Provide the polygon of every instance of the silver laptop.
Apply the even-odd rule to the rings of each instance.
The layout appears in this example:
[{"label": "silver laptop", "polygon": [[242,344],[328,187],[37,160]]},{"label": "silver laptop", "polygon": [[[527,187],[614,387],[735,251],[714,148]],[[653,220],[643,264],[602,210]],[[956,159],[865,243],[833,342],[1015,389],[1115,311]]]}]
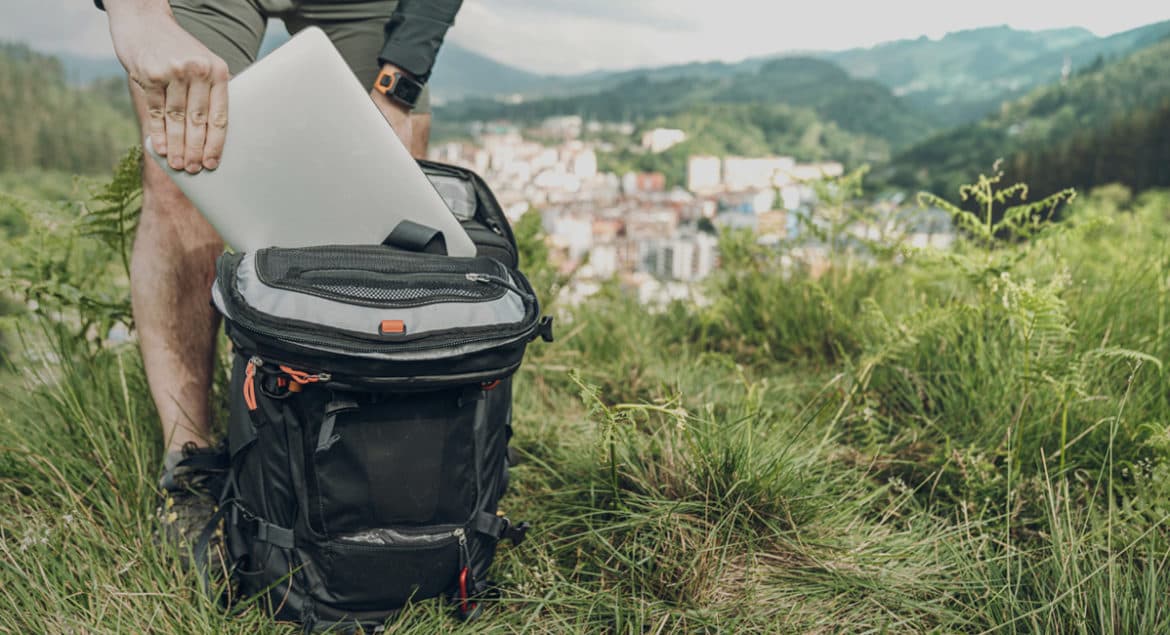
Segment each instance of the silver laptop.
[{"label": "silver laptop", "polygon": [[193,175],[172,169],[145,142],[150,153],[228,243],[238,251],[250,251],[269,246],[294,247],[330,244],[378,244],[405,220],[442,232],[448,255],[473,257],[477,249],[437,191],[399,139],[322,30],[310,26],[229,82],[229,126],[222,160],[218,169]]}]

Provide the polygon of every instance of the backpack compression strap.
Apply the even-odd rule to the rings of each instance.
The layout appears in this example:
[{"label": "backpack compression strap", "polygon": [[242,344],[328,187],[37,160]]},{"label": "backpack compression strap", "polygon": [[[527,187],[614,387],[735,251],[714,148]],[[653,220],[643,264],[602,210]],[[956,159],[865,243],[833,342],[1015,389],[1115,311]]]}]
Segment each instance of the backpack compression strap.
[{"label": "backpack compression strap", "polygon": [[530,523],[524,522],[513,524],[506,516],[481,512],[476,516],[475,527],[477,532],[499,540],[509,540],[515,546],[521,545],[531,527]]},{"label": "backpack compression strap", "polygon": [[201,590],[210,598],[214,599],[211,589],[208,558],[210,554],[210,543],[221,522],[226,518],[231,503],[220,505],[201,532],[198,539],[193,548],[192,556],[198,571]]}]

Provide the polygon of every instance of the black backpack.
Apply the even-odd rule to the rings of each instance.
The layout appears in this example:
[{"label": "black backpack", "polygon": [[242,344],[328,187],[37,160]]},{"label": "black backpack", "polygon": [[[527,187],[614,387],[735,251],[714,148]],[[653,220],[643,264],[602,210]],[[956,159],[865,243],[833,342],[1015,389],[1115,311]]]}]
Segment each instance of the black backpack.
[{"label": "black backpack", "polygon": [[377,627],[409,601],[447,595],[460,618],[475,615],[499,539],[522,540],[527,524],[513,525],[497,505],[507,486],[513,376],[529,342],[539,336],[551,342],[551,319],[542,318],[534,291],[517,268],[517,247],[509,224],[487,186],[473,172],[425,161],[422,165],[477,245],[479,257],[459,258],[420,252],[435,249],[426,232],[396,232],[398,245],[328,246],[222,255],[212,293],[234,348],[228,440],[230,468],[219,511],[240,595],[258,598],[278,619],[301,622],[307,630],[339,625]]}]

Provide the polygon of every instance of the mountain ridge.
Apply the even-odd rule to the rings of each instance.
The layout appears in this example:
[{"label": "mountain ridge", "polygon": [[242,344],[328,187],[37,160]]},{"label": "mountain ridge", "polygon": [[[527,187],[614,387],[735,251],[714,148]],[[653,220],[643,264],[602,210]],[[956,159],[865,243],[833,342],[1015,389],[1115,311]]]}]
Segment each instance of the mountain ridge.
[{"label": "mountain ridge", "polygon": [[[835,51],[784,51],[734,62],[710,60],[619,70],[602,70],[570,75],[547,75],[518,68],[449,40],[441,50],[432,81],[434,97],[448,102],[471,97],[498,97],[520,95],[526,98],[575,95],[601,91],[634,78],[667,79],[689,76],[702,79],[755,71],[771,60],[789,57],[816,57],[836,62],[857,78],[879,80],[899,95],[906,96],[925,107],[942,111],[944,121],[949,111],[954,122],[969,121],[993,109],[1002,100],[1059,77],[1066,56],[1074,68],[1090,63],[1098,56],[1121,56],[1149,44],[1170,33],[1170,22],[1165,20],[1100,38],[1080,26],[1032,31],[1015,29],[1005,25],[973,28],[950,32],[939,38],[918,37]],[[66,54],[53,54],[62,60],[68,80],[81,85],[106,76],[121,76],[121,66],[112,58],[89,58]],[[981,93],[988,93],[987,81],[995,88],[991,97],[954,101],[967,85],[981,85]],[[289,38],[280,28],[269,28],[261,50],[265,53]],[[983,66],[984,74],[972,73],[972,66]]]},{"label": "mountain ridge", "polygon": [[[1088,163],[1097,163],[1098,150],[1084,138],[1109,143],[1111,130],[1134,140],[1115,152],[1106,163],[1133,163],[1148,154],[1141,148],[1151,142],[1140,134],[1142,126],[1158,129],[1158,121],[1170,107],[1170,36],[1120,59],[1071,75],[1067,81],[1038,88],[1023,97],[1004,103],[998,112],[971,123],[943,131],[908,148],[893,158],[888,176],[891,185],[951,192],[963,178],[1001,158],[1034,180],[1038,171],[1036,157],[1046,156],[1050,161],[1068,163],[1070,171],[1083,168],[1072,156],[1049,156],[1061,147],[1067,150],[1064,154],[1086,155]],[[1070,173],[1067,177],[1044,180],[1080,185],[1093,184],[1088,176]],[[1093,166],[1093,174],[1106,174],[1106,170]]]}]

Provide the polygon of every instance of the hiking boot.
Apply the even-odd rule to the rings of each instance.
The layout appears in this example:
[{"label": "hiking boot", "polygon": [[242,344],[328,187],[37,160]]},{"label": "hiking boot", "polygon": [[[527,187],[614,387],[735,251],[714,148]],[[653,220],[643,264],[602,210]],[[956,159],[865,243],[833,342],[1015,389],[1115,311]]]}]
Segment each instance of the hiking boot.
[{"label": "hiking boot", "polygon": [[[185,568],[191,565],[190,558],[206,528],[218,509],[217,501],[227,472],[227,460],[222,447],[202,448],[188,442],[180,452],[169,453],[165,460],[163,473],[160,479],[160,504],[156,511],[161,540],[176,548]],[[221,570],[224,562],[223,524],[221,519],[211,535],[207,550],[208,565],[214,570]]]}]

